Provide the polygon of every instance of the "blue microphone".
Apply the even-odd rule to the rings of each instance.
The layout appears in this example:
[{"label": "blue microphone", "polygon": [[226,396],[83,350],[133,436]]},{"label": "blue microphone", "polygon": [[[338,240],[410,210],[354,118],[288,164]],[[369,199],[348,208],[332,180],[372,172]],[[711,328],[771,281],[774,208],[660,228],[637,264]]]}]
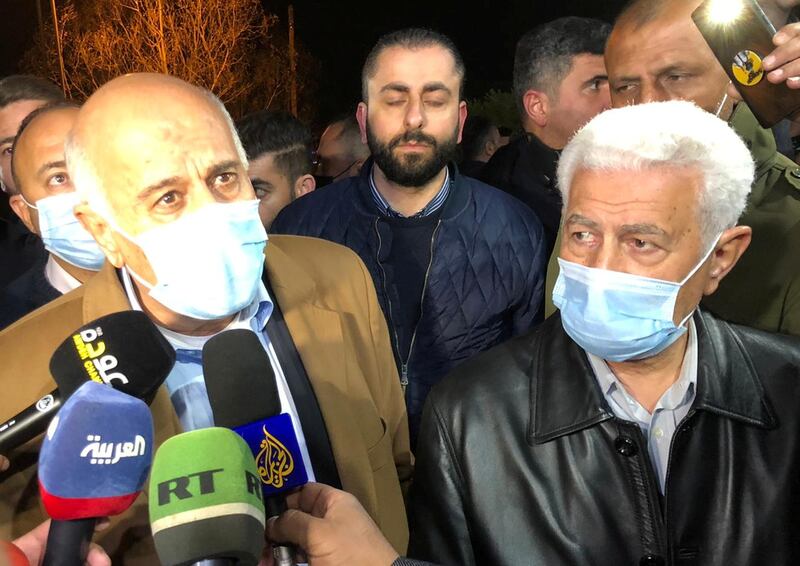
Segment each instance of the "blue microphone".
[{"label": "blue microphone", "polygon": [[120,514],[131,506],[145,485],[152,459],[153,425],[150,410],[143,401],[99,383],[88,381],[78,388],[68,399],[48,427],[39,455],[38,473],[40,493],[46,510],[52,519],[44,562],[45,566],[77,566],[83,564],[93,532],[96,518]]},{"label": "blue microphone", "polygon": [[[265,350],[255,333],[244,328],[222,332],[209,340],[203,348],[203,371],[215,425],[232,429],[244,439],[253,453],[263,493],[267,518],[278,516],[286,509],[285,493],[308,482],[308,477],[290,415],[282,412],[274,370]],[[286,547],[274,547],[275,558],[279,566],[294,564],[291,551]]]}]

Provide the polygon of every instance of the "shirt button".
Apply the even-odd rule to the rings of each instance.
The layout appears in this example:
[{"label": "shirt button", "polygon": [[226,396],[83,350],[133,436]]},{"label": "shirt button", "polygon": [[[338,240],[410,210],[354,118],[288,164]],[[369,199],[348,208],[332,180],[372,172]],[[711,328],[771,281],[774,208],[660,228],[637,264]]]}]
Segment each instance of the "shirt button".
[{"label": "shirt button", "polygon": [[663,557],[657,555],[649,554],[644,556],[640,559],[639,566],[664,566],[665,562]]},{"label": "shirt button", "polygon": [[654,433],[655,437],[660,439],[661,438],[664,436],[664,431],[660,428],[656,428],[654,431]]},{"label": "shirt button", "polygon": [[634,441],[630,437],[622,435],[615,439],[615,448],[621,455],[629,457],[635,456],[638,452],[638,449]]},{"label": "shirt button", "polygon": [[798,179],[800,179],[800,169],[793,169],[790,171],[790,175]]}]

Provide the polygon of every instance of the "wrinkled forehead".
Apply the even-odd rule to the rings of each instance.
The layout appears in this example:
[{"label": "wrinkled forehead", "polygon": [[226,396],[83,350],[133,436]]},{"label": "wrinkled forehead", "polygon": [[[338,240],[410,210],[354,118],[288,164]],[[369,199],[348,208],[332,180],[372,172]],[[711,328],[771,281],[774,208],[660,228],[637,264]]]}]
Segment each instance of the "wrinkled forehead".
[{"label": "wrinkled forehead", "polygon": [[81,131],[77,133],[80,144],[85,148],[86,154],[110,200],[118,200],[126,198],[147,186],[164,178],[193,176],[218,161],[239,159],[231,131],[223,116],[213,108],[202,106],[191,112],[185,111],[169,114],[157,113],[147,116],[105,115],[81,125]]}]

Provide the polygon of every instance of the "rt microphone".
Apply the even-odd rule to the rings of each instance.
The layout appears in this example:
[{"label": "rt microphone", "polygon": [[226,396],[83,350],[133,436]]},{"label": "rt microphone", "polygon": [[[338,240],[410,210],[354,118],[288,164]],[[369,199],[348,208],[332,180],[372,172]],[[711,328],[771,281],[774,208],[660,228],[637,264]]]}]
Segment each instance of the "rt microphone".
[{"label": "rt microphone", "polygon": [[50,420],[68,396],[88,380],[106,384],[149,403],[171,370],[175,360],[174,350],[146,315],[138,311],[124,311],[101,317],[76,330],[57,348],[50,361],[50,372],[59,388],[39,399],[36,403],[0,425],[0,454],[6,454],[44,432]]},{"label": "rt microphone", "polygon": [[[276,517],[286,510],[285,493],[308,482],[308,477],[290,415],[281,411],[281,404],[275,376],[269,357],[255,333],[244,328],[222,332],[210,339],[203,348],[203,370],[210,404],[216,425],[231,428],[247,442],[254,457],[262,488],[267,518]],[[294,565],[290,548],[274,545],[273,550],[278,566]]]},{"label": "rt microphone", "polygon": [[253,566],[259,562],[264,544],[265,515],[260,482],[250,449],[238,435],[228,429],[213,427],[193,431],[174,436],[162,444],[156,453],[149,485],[149,509],[151,528],[158,556],[163,566],[181,566],[200,563],[204,564]]},{"label": "rt microphone", "polygon": [[83,566],[94,529],[96,518],[120,514],[131,506],[144,486],[152,461],[153,425],[150,409],[143,401],[109,387],[90,381],[78,388],[69,398],[49,425],[40,451],[38,467],[39,490],[45,509],[52,519],[43,566]]}]

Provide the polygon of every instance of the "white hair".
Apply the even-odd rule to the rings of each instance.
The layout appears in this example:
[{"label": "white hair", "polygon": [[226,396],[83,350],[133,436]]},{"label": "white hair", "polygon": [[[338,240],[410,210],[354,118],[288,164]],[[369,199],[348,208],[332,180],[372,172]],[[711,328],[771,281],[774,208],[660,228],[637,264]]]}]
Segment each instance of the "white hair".
[{"label": "white hair", "polygon": [[[110,220],[115,219],[104,190],[101,180],[91,159],[73,131],[68,134],[65,143],[65,157],[70,175],[74,186],[82,201],[86,202],[99,214]],[[246,171],[248,167],[248,159],[239,137],[234,123],[223,103],[212,92],[199,87],[195,87],[220,111],[224,118],[233,139],[238,158],[242,163]]]},{"label": "white hair", "polygon": [[693,167],[701,173],[703,181],[698,204],[700,231],[705,246],[711,246],[714,240],[722,231],[735,225],[744,210],[754,177],[755,166],[748,148],[728,124],[690,102],[682,101],[648,103],[609,110],[600,114],[575,134],[563,151],[558,166],[558,185],[562,194],[565,210],[569,200],[570,188],[576,172],[580,170],[623,171],[640,171],[661,167]]}]

